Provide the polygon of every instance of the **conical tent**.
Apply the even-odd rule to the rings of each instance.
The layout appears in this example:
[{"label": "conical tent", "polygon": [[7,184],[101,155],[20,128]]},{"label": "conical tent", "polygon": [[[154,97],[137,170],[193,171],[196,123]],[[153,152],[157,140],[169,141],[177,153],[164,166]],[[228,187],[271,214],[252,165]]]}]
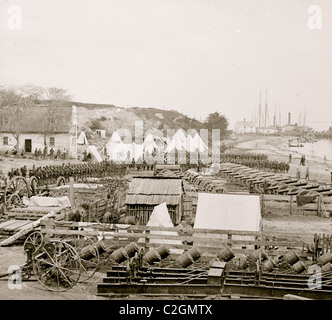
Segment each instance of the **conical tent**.
[{"label": "conical tent", "polygon": [[113,142],[117,143],[122,142],[121,138],[118,132],[116,131],[114,131],[110,139],[111,142]]},{"label": "conical tent", "polygon": [[171,141],[167,146],[165,150],[166,152],[170,152],[175,150],[180,151],[184,149],[185,149],[185,145],[186,141],[183,142],[181,138],[177,135],[174,135],[173,139]]},{"label": "conical tent", "polygon": [[106,145],[107,151],[107,153],[110,159],[116,161],[121,161],[126,158],[124,147],[124,144],[121,139],[117,131],[115,131],[109,140]]},{"label": "conical tent", "polygon": [[87,155],[91,154],[92,159],[98,162],[102,162],[102,158],[99,153],[96,147],[97,146],[91,145],[90,144],[87,148]]},{"label": "conical tent", "polygon": [[193,140],[195,144],[196,148],[197,150],[198,148],[198,151],[202,152],[208,150],[208,148],[198,133],[197,132],[194,136]]},{"label": "conical tent", "polygon": [[183,143],[187,142],[186,141],[186,136],[183,130],[181,129],[179,129],[175,134],[175,136],[177,136],[179,140]]},{"label": "conical tent", "polygon": [[[154,227],[161,227],[170,228],[174,227],[171,219],[165,201],[159,205],[155,206],[147,224],[147,226]],[[169,245],[170,252],[174,254],[182,254],[184,250],[182,249],[172,249],[170,245],[182,245],[182,241],[174,239],[163,239],[162,237],[163,235],[178,236],[178,233],[174,231],[152,231],[151,229],[150,234],[157,235],[161,235],[161,239],[155,238],[149,239],[149,243],[154,243],[162,245]],[[145,242],[145,238],[140,238],[137,242]]]},{"label": "conical tent", "polygon": [[186,151],[191,152],[197,151],[196,150],[197,148],[196,144],[191,135],[188,135],[186,139],[186,143],[185,145]]},{"label": "conical tent", "polygon": [[82,145],[89,145],[89,144],[84,131],[82,131],[79,136],[77,140],[77,144]]},{"label": "conical tent", "polygon": [[148,134],[145,138],[143,144],[144,151],[146,151],[150,153],[152,153],[154,149],[157,149],[157,145],[154,140],[153,136],[150,134]]}]

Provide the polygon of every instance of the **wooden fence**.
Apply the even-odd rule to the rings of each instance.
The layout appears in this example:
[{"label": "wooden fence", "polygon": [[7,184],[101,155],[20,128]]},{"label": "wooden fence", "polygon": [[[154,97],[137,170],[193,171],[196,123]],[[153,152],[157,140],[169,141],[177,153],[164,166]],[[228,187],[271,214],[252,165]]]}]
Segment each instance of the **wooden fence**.
[{"label": "wooden fence", "polygon": [[265,194],[261,195],[262,203],[262,214],[271,214],[310,215],[319,215],[317,216],[326,215],[330,215],[332,211],[332,197],[318,197],[311,203],[305,204],[301,206],[297,206],[297,200],[296,196],[292,195],[270,195]]},{"label": "wooden fence", "polygon": [[[94,238],[101,237],[113,247],[121,247],[133,242],[146,249],[158,247],[163,244],[167,244],[170,248],[189,250],[193,245],[199,247],[202,252],[202,256],[213,257],[226,245],[232,248],[235,254],[248,254],[261,247],[265,249],[269,256],[278,256],[283,255],[293,249],[298,251],[300,256],[312,258],[313,254],[306,251],[308,241],[313,244],[314,236],[304,239],[302,234],[279,233],[270,233],[226,230],[198,229],[173,227],[174,228],[151,227],[135,225],[128,226],[112,224],[93,224],[85,222],[75,222],[46,220],[41,222],[41,231],[47,237],[60,237],[66,235],[74,235],[82,234]],[[169,241],[180,240],[180,244],[168,244]]]}]

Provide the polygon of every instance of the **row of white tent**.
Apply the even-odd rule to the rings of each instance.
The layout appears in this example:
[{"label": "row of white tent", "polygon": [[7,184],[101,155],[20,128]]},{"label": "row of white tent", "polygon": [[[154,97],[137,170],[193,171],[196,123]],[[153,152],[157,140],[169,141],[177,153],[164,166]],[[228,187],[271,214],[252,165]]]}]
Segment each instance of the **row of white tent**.
[{"label": "row of white tent", "polygon": [[[154,150],[160,150],[166,153],[176,151],[199,152],[203,152],[209,149],[197,132],[193,136],[189,134],[186,136],[183,130],[179,129],[172,138],[168,139],[165,141],[158,136],[148,133],[142,144],[139,144],[134,142],[130,143],[124,143],[121,138],[118,132],[114,131],[106,145],[107,154],[110,160],[119,161],[124,161],[128,159],[133,159],[137,160],[144,157],[144,153],[152,154]],[[77,140],[77,144],[84,145],[89,145],[88,141],[83,130]],[[98,150],[93,150],[94,154]]]}]

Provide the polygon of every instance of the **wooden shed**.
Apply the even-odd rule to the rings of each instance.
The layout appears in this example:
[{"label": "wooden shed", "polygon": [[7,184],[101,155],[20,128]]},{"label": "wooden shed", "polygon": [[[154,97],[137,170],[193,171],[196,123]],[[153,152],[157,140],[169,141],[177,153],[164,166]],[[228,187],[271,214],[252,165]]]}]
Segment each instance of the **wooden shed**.
[{"label": "wooden shed", "polygon": [[128,216],[138,217],[140,225],[146,225],[155,206],[165,202],[172,221],[174,225],[180,224],[183,208],[183,186],[182,179],[169,177],[134,177],[130,183],[128,193],[127,193],[125,202],[127,209]]}]

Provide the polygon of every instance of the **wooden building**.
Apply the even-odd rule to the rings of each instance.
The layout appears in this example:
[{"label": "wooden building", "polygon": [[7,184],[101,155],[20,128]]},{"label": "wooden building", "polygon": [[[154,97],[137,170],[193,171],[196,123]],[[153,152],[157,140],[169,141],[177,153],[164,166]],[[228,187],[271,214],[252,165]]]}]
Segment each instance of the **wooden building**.
[{"label": "wooden building", "polygon": [[146,225],[155,206],[165,202],[172,221],[174,225],[180,224],[183,210],[183,186],[182,179],[178,178],[162,177],[134,177],[130,183],[128,192],[126,196],[125,202],[127,209],[128,216],[133,216],[139,219],[139,225]]}]

